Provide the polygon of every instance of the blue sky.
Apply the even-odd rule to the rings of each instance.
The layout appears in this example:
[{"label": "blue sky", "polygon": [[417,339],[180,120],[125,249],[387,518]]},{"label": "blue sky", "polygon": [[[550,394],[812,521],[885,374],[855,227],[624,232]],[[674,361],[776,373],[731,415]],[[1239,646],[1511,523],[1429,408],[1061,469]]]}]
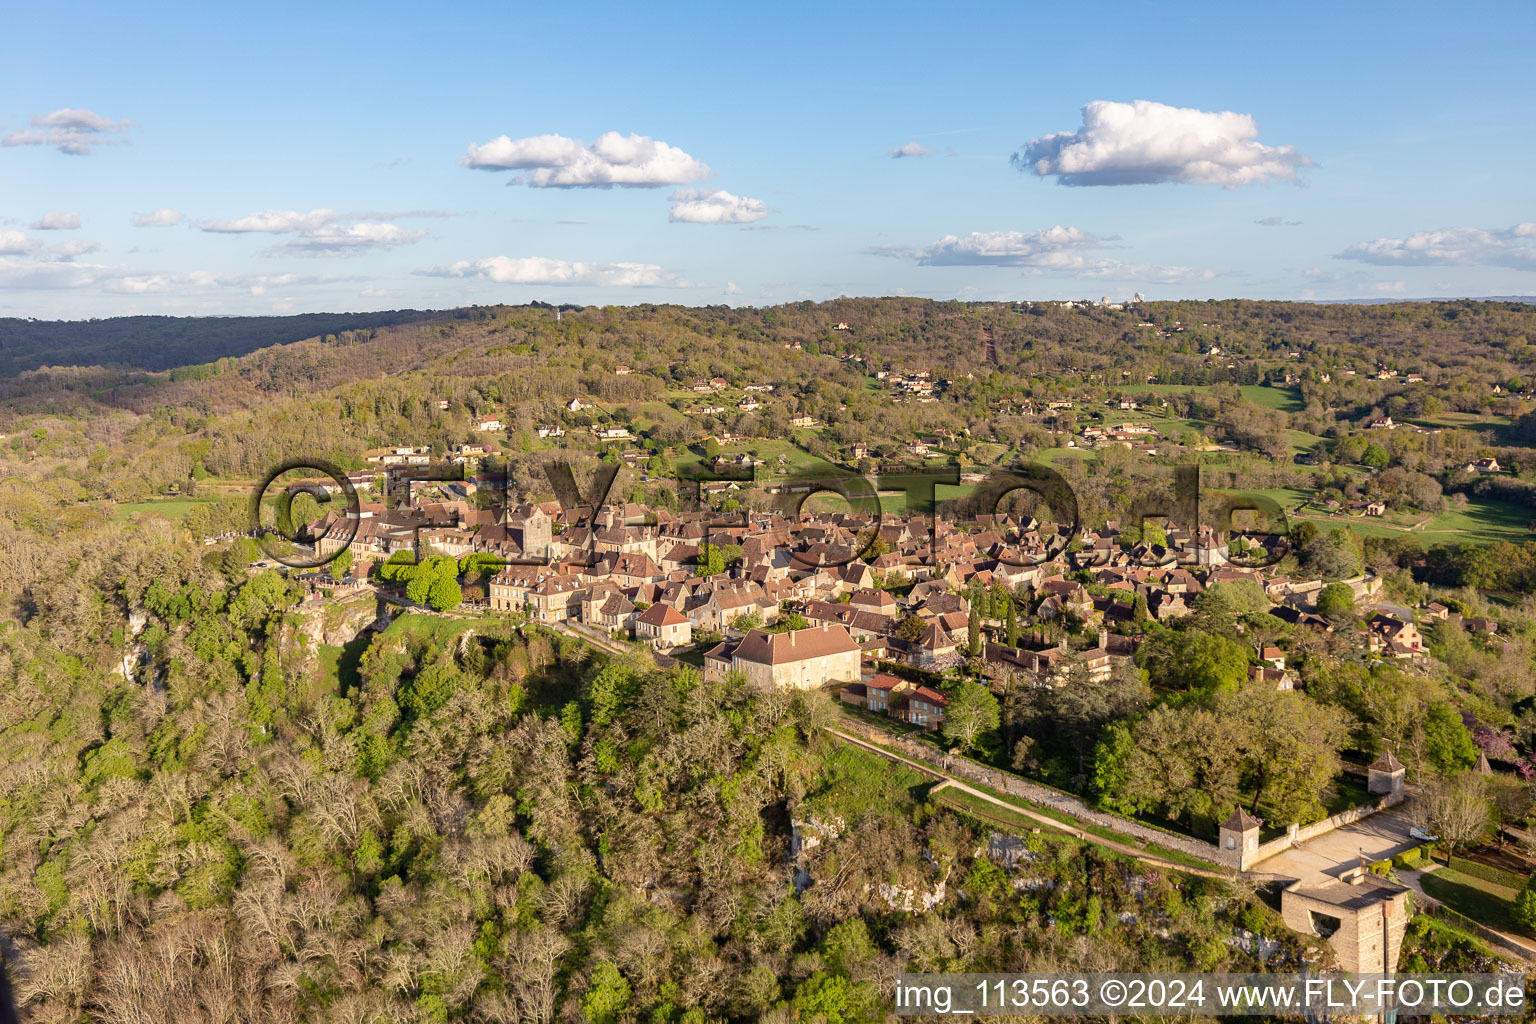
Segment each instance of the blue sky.
[{"label": "blue sky", "polygon": [[1175,297],[1329,298],[1536,293],[1536,94],[1529,55],[1536,5],[1186,5],[1177,12],[1145,4],[584,6],[579,17],[529,5],[276,5],[247,9],[209,5],[20,5],[9,10],[0,82],[0,315],[74,318],[135,313],[241,313],[429,307],[508,301],[766,303],[849,294],[974,298]]}]

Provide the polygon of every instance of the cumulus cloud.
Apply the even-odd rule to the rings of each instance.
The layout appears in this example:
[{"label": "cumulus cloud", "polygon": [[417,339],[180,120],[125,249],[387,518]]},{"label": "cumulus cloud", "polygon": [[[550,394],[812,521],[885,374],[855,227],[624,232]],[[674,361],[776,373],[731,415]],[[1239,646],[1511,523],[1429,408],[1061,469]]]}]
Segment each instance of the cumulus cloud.
[{"label": "cumulus cloud", "polygon": [[113,120],[84,109],[63,108],[47,114],[33,116],[30,120],[31,128],[14,131],[0,139],[0,146],[17,146],[38,145],[51,146],[66,154],[75,155],[89,155],[97,145],[127,142],[127,129],[133,124],[128,119]]},{"label": "cumulus cloud", "polygon": [[67,261],[99,249],[98,242],[79,239],[52,245],[45,244],[22,231],[11,229],[0,229],[0,255],[11,256],[27,256],[42,260],[57,261]]},{"label": "cumulus cloud", "polygon": [[1336,257],[1381,266],[1484,266],[1536,271],[1536,223],[1528,222],[1501,229],[1458,227],[1416,232],[1404,238],[1381,238],[1351,245]]},{"label": "cumulus cloud", "polygon": [[964,236],[948,235],[926,246],[885,246],[869,250],[876,254],[912,260],[922,266],[1054,266],[1068,262],[1081,250],[1099,246],[1100,239],[1077,228],[1057,226],[1029,233],[1016,231],[974,232]]},{"label": "cumulus cloud", "polygon": [[590,145],[561,135],[548,134],[512,140],[505,134],[483,144],[471,144],[459,163],[465,167],[494,171],[513,170],[527,172],[515,176],[510,183],[540,187],[568,188],[655,187],[692,183],[708,176],[709,168],[682,150],[650,137],[633,134],[626,136],[610,130]]},{"label": "cumulus cloud", "polygon": [[734,282],[727,282],[723,290],[725,295],[735,295],[740,294],[741,290],[739,286]]},{"label": "cumulus cloud", "polygon": [[910,141],[902,145],[889,150],[888,155],[894,159],[927,157],[932,154],[932,150],[914,141]]},{"label": "cumulus cloud", "polygon": [[538,257],[515,258],[499,256],[474,261],[461,261],[451,264],[420,269],[416,273],[424,276],[466,278],[505,284],[618,287],[695,287],[694,283],[653,264],[626,262],[607,264]]},{"label": "cumulus cloud", "polygon": [[1261,226],[1299,226],[1302,222],[1298,220],[1288,220],[1279,216],[1270,216],[1262,218],[1256,220],[1255,223]]},{"label": "cumulus cloud", "polygon": [[32,253],[36,249],[40,248],[41,244],[23,231],[11,229],[0,229],[0,255],[23,255]]},{"label": "cumulus cloud", "polygon": [[171,208],[161,207],[150,213],[144,214],[136,214],[132,221],[134,227],[166,227],[178,225],[185,219],[184,214]]},{"label": "cumulus cloud", "polygon": [[67,242],[43,247],[39,252],[43,257],[50,259],[68,260],[97,251],[100,247],[98,242],[82,239],[77,239]]},{"label": "cumulus cloud", "polygon": [[767,216],[767,207],[763,200],[737,196],[724,190],[679,189],[670,196],[671,206],[668,221],[675,222],[720,224],[742,224],[754,222]]},{"label": "cumulus cloud", "polygon": [[81,218],[78,211],[48,211],[37,221],[29,225],[33,230],[72,230],[81,228]]},{"label": "cumulus cloud", "polygon": [[284,254],[314,256],[338,256],[355,255],[368,250],[411,244],[426,236],[426,229],[408,229],[392,222],[399,219],[446,216],[453,215],[445,211],[360,211],[343,213],[322,207],[310,211],[274,210],[257,211],[232,220],[203,220],[195,225],[204,232],[234,234],[251,233],[288,234],[294,237],[268,250],[268,254]]},{"label": "cumulus cloud", "polygon": [[1298,170],[1314,164],[1291,146],[1268,146],[1255,141],[1259,131],[1252,115],[1174,107],[1140,99],[1132,103],[1093,101],[1082,109],[1082,125],[1077,131],[1056,133],[1031,139],[1010,160],[1017,169],[1043,177],[1056,176],[1059,184],[1073,186],[1147,184],[1165,182],[1220,185],[1229,188],[1276,179],[1296,181]]},{"label": "cumulus cloud", "polygon": [[1034,232],[974,232],[964,236],[948,235],[926,246],[886,246],[869,249],[869,253],[909,260],[923,266],[993,266],[1022,268],[1031,275],[1057,273],[1086,278],[1107,278],[1126,281],[1148,281],[1171,284],[1214,279],[1217,272],[1181,266],[1126,262],[1090,254],[1113,238],[1102,238],[1076,228],[1058,226]]}]

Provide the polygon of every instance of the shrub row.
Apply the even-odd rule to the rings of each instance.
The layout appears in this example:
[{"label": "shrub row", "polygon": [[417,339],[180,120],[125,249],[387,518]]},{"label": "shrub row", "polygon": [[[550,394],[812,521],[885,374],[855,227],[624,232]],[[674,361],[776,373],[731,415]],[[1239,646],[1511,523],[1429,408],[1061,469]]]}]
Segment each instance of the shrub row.
[{"label": "shrub row", "polygon": [[1506,870],[1463,858],[1452,856],[1447,866],[1463,874],[1519,891],[1525,886],[1528,878]]}]

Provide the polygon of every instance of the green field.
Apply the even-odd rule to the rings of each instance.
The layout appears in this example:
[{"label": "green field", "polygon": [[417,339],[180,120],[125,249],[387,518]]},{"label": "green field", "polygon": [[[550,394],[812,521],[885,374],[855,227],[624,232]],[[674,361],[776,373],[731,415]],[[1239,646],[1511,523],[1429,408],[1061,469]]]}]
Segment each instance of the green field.
[{"label": "green field", "polygon": [[1510,417],[1486,413],[1445,412],[1433,416],[1409,418],[1404,421],[1432,428],[1455,429],[1491,433],[1496,444],[1514,444],[1507,436],[1512,423]]},{"label": "green field", "polygon": [[114,520],[123,521],[138,513],[149,513],[165,517],[174,521],[178,521],[186,516],[194,506],[210,499],[184,498],[180,499],[166,499],[117,505],[114,515]]},{"label": "green field", "polygon": [[1306,520],[1325,530],[1348,528],[1365,537],[1412,536],[1427,548],[1437,544],[1471,543],[1485,544],[1497,541],[1519,542],[1536,538],[1526,527],[1536,518],[1536,509],[1515,503],[1483,499],[1471,499],[1465,509],[1450,508],[1437,514],[1421,526],[1412,525],[1424,519],[1421,514],[1409,514],[1399,518],[1396,514],[1383,518],[1334,516],[1311,511],[1298,513],[1297,509],[1312,499],[1313,493],[1299,488],[1282,487],[1276,488],[1222,492],[1243,495],[1262,495],[1279,503],[1291,520]]},{"label": "green field", "polygon": [[[1298,388],[1278,388],[1265,385],[1240,385],[1239,389],[1245,399],[1262,407],[1289,412],[1299,411],[1304,408]],[[1210,391],[1211,385],[1168,384],[1125,385],[1120,389],[1127,394],[1139,394],[1148,393],[1156,395],[1184,394],[1196,391]]]},{"label": "green field", "polygon": [[1484,544],[1501,540],[1515,542],[1534,539],[1527,525],[1536,519],[1536,509],[1515,503],[1482,499],[1471,499],[1465,509],[1448,509],[1436,515],[1429,524],[1415,534],[1426,544],[1473,543]]},{"label": "green field", "polygon": [[1246,400],[1262,407],[1287,412],[1301,411],[1304,407],[1299,391],[1294,388],[1278,388],[1262,385],[1242,385],[1239,389]]}]

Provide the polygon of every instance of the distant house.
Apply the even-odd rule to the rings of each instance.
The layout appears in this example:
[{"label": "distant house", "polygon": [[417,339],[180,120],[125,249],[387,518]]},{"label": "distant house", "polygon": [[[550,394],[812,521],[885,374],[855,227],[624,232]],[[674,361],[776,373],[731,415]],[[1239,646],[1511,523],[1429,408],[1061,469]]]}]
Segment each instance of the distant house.
[{"label": "distant house", "polygon": [[593,426],[593,433],[600,440],[629,440],[633,436],[628,428],[620,425],[606,425],[601,427]]},{"label": "distant house", "polygon": [[692,622],[669,604],[654,604],[636,617],[634,621],[635,635],[640,639],[646,641],[659,648],[673,648],[690,643],[692,636]]},{"label": "distant house", "polygon": [[476,424],[476,430],[483,432],[498,432],[505,429],[503,422],[497,417],[486,417],[478,420]]},{"label": "distant house", "polygon": [[1369,420],[1366,425],[1368,429],[1383,429],[1390,430],[1394,429],[1398,426],[1389,415]]},{"label": "distant house", "polygon": [[367,462],[389,466],[400,465],[427,465],[430,461],[430,448],[426,446],[395,446],[368,450],[365,456]]},{"label": "distant house", "polygon": [[1250,681],[1265,684],[1282,691],[1289,691],[1295,689],[1295,680],[1291,673],[1284,667],[1277,668],[1266,665],[1250,666],[1249,671]]},{"label": "distant house", "polygon": [[563,428],[555,424],[541,424],[536,428],[538,437],[543,438],[559,438],[565,435]]},{"label": "distant house", "polygon": [[616,375],[628,375],[632,372],[630,367],[626,365],[618,365],[614,371]]},{"label": "distant house", "polygon": [[571,399],[567,404],[566,409],[571,412],[579,412],[590,407],[587,403],[584,403],[579,397]]},{"label": "distant house", "polygon": [[908,681],[889,674],[882,673],[875,676],[865,684],[866,692],[866,702],[865,706],[868,710],[889,713],[894,702],[899,703],[896,699],[897,695],[913,689],[915,685]]},{"label": "distant house", "polygon": [[1414,624],[1388,615],[1379,614],[1370,619],[1367,626],[1372,653],[1383,653],[1396,658],[1413,658],[1421,654],[1423,645],[1421,635]]},{"label": "distant house", "polygon": [[896,712],[896,717],[910,724],[921,726],[929,730],[936,730],[942,725],[947,705],[947,697],[937,690],[924,686],[919,686],[906,695],[905,707]]},{"label": "distant house", "polygon": [[807,414],[802,413],[794,416],[790,421],[792,426],[798,428],[806,428],[816,426],[817,421],[814,417]]},{"label": "distant house", "polygon": [[1486,474],[1501,472],[1501,467],[1496,458],[1489,457],[1475,460],[1466,464],[1463,468],[1465,472],[1474,472]]}]

